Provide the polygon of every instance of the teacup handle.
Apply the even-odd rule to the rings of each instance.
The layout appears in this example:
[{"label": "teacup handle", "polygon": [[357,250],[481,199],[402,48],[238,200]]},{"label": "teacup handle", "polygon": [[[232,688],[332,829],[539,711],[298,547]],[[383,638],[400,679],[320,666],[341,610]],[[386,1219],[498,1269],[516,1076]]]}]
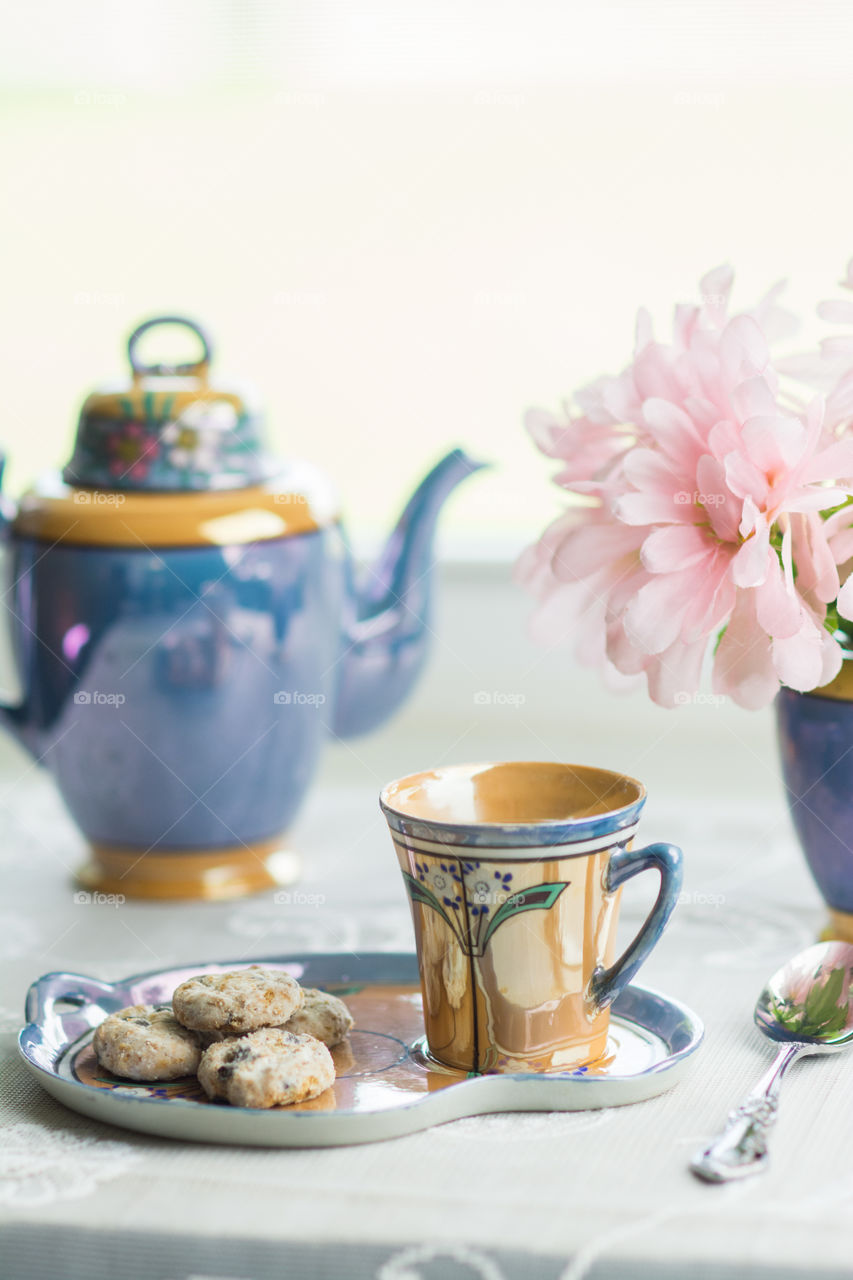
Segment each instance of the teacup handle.
[{"label": "teacup handle", "polygon": [[630,982],[659,940],[677,902],[682,882],[682,851],[675,845],[659,843],[640,849],[619,848],[612,854],[606,868],[604,880],[604,892],[613,892],[628,880],[649,869],[656,868],[660,871],[661,882],[656,902],[638,933],[619,959],[609,968],[598,967],[593,973],[589,986],[589,996],[595,1007],[603,1009],[610,1005]]}]

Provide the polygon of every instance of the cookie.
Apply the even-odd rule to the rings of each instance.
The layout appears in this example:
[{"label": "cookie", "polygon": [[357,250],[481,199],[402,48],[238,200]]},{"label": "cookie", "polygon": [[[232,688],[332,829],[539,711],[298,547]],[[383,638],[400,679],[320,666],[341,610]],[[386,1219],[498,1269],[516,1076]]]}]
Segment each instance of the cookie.
[{"label": "cookie", "polygon": [[214,1044],[204,1051],[198,1070],[198,1079],[208,1097],[227,1101],[233,1105],[254,1108],[292,1105],[318,1097],[332,1086],[335,1079],[334,1063],[327,1047],[311,1036],[299,1035],[277,1028],[264,1028],[241,1037]]},{"label": "cookie", "polygon": [[182,983],[173,994],[173,1010],[179,1022],[192,1030],[205,1032],[220,1031],[230,1034],[241,1034],[265,1027],[282,1026],[302,1004],[302,992],[298,983],[285,972],[254,966],[245,970],[196,976]]},{"label": "cookie", "polygon": [[354,1021],[347,1006],[338,997],[317,989],[303,988],[303,1003],[287,1022],[284,1029],[296,1034],[306,1034],[314,1037],[331,1047],[343,1040],[354,1025]]},{"label": "cookie", "polygon": [[[354,1023],[351,1013],[342,1000],[318,989],[303,988],[303,1004],[280,1029],[296,1034],[310,1035],[326,1044],[330,1048],[339,1044],[347,1035]],[[204,1047],[235,1037],[234,1033],[222,1031],[197,1031],[199,1042]]]},{"label": "cookie", "polygon": [[137,1081],[168,1081],[195,1074],[199,1065],[202,1050],[195,1035],[179,1023],[168,1005],[134,1005],[109,1015],[94,1031],[93,1047],[100,1064],[115,1075]]}]

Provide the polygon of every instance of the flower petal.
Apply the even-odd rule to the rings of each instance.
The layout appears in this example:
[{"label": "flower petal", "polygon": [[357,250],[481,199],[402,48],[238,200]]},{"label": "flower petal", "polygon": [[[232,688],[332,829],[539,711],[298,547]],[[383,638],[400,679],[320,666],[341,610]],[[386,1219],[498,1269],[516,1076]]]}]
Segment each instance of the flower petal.
[{"label": "flower petal", "polygon": [[707,642],[709,636],[716,633],[727,620],[735,604],[736,590],[728,572],[730,558],[723,549],[719,549],[715,559],[703,571],[682,622],[682,637],[688,644],[703,637]]},{"label": "flower petal", "polygon": [[848,621],[853,621],[853,573],[851,573],[841,587],[837,599],[837,609],[839,614]]},{"label": "flower petal", "polygon": [[845,507],[835,512],[823,521],[823,527],[825,534],[828,539],[832,538],[839,532],[853,527],[853,503],[848,503]]},{"label": "flower petal", "polygon": [[720,356],[723,373],[734,383],[752,375],[763,371],[769,362],[769,350],[761,329],[754,319],[747,315],[734,317],[726,326],[720,338]]},{"label": "flower petal", "polygon": [[806,616],[796,634],[788,638],[775,639],[772,646],[773,664],[780,681],[788,687],[803,692],[816,688],[821,681],[824,668],[824,657],[821,630],[811,618]]},{"label": "flower petal", "polygon": [[548,410],[537,408],[530,408],[524,415],[524,426],[537,448],[546,455],[554,457],[564,456],[560,453],[559,445],[566,435],[569,427],[565,422],[561,422]]},{"label": "flower petal", "polygon": [[624,462],[624,476],[636,488],[642,490],[651,490],[657,493],[670,496],[681,487],[683,481],[670,462],[652,449],[638,447],[631,450],[627,455]]},{"label": "flower petal", "polygon": [[617,499],[614,505],[614,512],[618,519],[627,525],[636,526],[651,525],[663,523],[690,523],[691,519],[693,495],[685,490],[667,495],[649,492],[638,492],[628,493]]},{"label": "flower petal", "polygon": [[853,558],[853,528],[848,528],[835,535],[830,541],[829,545],[834,560],[837,565],[842,565]]},{"label": "flower petal", "polygon": [[743,588],[756,587],[764,581],[768,570],[769,533],[766,526],[760,526],[753,535],[746,540],[733,559],[731,570],[732,579],[736,586]]},{"label": "flower petal", "polygon": [[712,553],[713,547],[706,532],[695,525],[670,525],[653,531],[645,540],[641,550],[641,559],[644,566],[650,573],[658,574],[681,570],[698,563]]},{"label": "flower petal", "polygon": [[770,547],[767,554],[768,571],[764,580],[755,590],[756,615],[759,626],[773,638],[788,638],[797,634],[801,628],[803,619],[803,605],[796,593],[786,582],[776,552]]},{"label": "flower petal", "polygon": [[774,416],[777,412],[776,400],[764,377],[755,376],[745,380],[735,387],[731,397],[733,406],[740,421],[742,422],[757,415]]},{"label": "flower petal", "polygon": [[807,440],[807,432],[802,422],[791,416],[778,414],[756,415],[744,422],[741,431],[742,444],[749,458],[758,469],[765,473],[773,472],[785,467],[791,467],[801,459]]},{"label": "flower petal", "polygon": [[704,275],[700,281],[700,290],[703,301],[710,305],[717,305],[723,309],[727,306],[734,278],[733,268],[728,264],[721,264]]},{"label": "flower petal", "polygon": [[670,708],[680,705],[697,691],[700,682],[703,660],[708,647],[707,635],[691,644],[678,640],[663,653],[648,662],[646,671],[649,693],[653,701],[659,705]]},{"label": "flower petal", "polygon": [[668,444],[681,445],[684,439],[692,438],[700,444],[704,442],[695,425],[685,411],[671,401],[657,397],[649,397],[643,401],[643,417],[658,443],[664,448]]},{"label": "flower petal", "polygon": [[681,398],[682,389],[675,374],[670,350],[660,343],[650,342],[636,355],[633,368],[633,382],[638,397],[641,403],[652,397],[660,397],[666,400]]},{"label": "flower petal", "polygon": [[743,511],[743,502],[731,492],[727,484],[725,467],[715,458],[708,454],[700,458],[697,467],[696,476],[700,499],[712,528],[717,537],[727,542],[736,542]]},{"label": "flower petal", "polygon": [[635,529],[616,523],[606,524],[597,522],[573,531],[566,536],[555,549],[551,561],[551,565],[555,578],[563,582],[576,581],[585,578],[638,549],[641,540]]},{"label": "flower petal", "polygon": [[690,587],[695,576],[692,569],[655,576],[636,593],[625,611],[624,622],[625,634],[633,645],[648,654],[661,653],[679,637],[682,619],[690,599]]},{"label": "flower petal", "polygon": [[751,498],[760,506],[764,506],[769,490],[769,484],[763,472],[742,452],[731,452],[725,456],[724,462],[726,485],[733,495],[742,499]]},{"label": "flower petal", "polygon": [[829,359],[840,357],[849,358],[853,353],[853,337],[846,335],[838,335],[822,339],[819,344],[822,357]]},{"label": "flower petal", "polygon": [[789,512],[812,512],[830,509],[843,503],[853,489],[820,487],[801,488],[784,498],[784,509]]},{"label": "flower petal", "polygon": [[817,687],[821,688],[832,680],[839,674],[844,660],[842,647],[828,631],[822,625],[820,629],[823,661],[822,671]]},{"label": "flower petal", "polygon": [[817,313],[820,318],[830,323],[853,323],[853,302],[843,299],[824,301],[818,304]]},{"label": "flower petal", "polygon": [[806,483],[827,480],[837,483],[843,479],[853,477],[853,439],[839,441],[818,452],[807,462],[800,476],[801,482]]},{"label": "flower petal", "polygon": [[716,692],[727,694],[739,705],[748,709],[757,709],[769,705],[779,688],[779,680],[773,665],[770,639],[757,622],[752,593],[739,591],[733,613],[715,655],[713,671],[713,687]]}]

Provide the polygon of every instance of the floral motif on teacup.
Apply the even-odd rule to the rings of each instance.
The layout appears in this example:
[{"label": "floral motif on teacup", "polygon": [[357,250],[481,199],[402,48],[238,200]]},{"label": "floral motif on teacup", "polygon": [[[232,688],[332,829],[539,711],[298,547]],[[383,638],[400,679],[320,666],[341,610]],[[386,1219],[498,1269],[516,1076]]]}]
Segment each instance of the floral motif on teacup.
[{"label": "floral motif on teacup", "polygon": [[494,932],[507,920],[521,912],[533,909],[550,909],[567,885],[566,881],[553,881],[516,890],[513,885],[513,873],[478,860],[431,857],[420,852],[411,862],[412,870],[402,872],[411,901],[434,910],[450,927],[465,955],[482,956]]}]

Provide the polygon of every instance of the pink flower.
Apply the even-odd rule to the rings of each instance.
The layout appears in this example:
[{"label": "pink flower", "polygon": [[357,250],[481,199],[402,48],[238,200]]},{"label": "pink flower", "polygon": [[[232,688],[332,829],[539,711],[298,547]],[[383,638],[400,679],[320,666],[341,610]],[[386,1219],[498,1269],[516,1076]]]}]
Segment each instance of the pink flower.
[{"label": "pink flower", "polygon": [[770,702],[781,683],[803,691],[827,682],[841,666],[841,648],[825,627],[826,607],[840,591],[836,555],[828,539],[836,535],[853,558],[853,537],[820,517],[853,493],[853,440],[827,431],[819,398],[804,407],[781,396],[766,337],[785,323],[772,293],[752,313],[727,317],[731,272],[723,267],[702,280],[703,304],[677,307],[671,343],[656,343],[645,316],[639,316],[634,361],[616,378],[601,378],[576,396],[583,413],[560,422],[537,411],[526,422],[540,449],[564,463],[555,481],[587,502],[570,508],[520,560],[517,574],[540,598],[533,630],[550,642],[574,625],[596,630],[598,642],[585,642],[585,656],[608,664],[625,675],[645,674],[652,698],[663,705],[676,705],[696,690],[711,638],[724,630],[714,661],[714,688],[750,708]]},{"label": "pink flower", "polygon": [[[784,370],[812,387],[817,387],[825,392],[826,406],[823,428],[825,440],[838,443],[840,449],[853,433],[853,334],[834,334],[822,340],[819,351],[794,357],[783,363]],[[837,596],[837,612],[841,618],[853,622],[853,506],[847,505],[828,517],[824,525],[824,531],[842,583]],[[853,324],[853,301],[832,299],[819,304],[818,313],[822,319],[834,324]],[[853,292],[853,259],[848,264],[846,274],[840,283],[842,288]]]},{"label": "pink flower", "polygon": [[803,968],[803,962],[789,961],[782,969],[775,987],[780,996],[796,1006],[803,1006],[811,990],[816,986],[825,986],[837,969],[842,969],[843,975],[836,1008],[849,1005],[852,972],[850,966],[850,947],[845,943],[837,942],[830,945],[819,965],[809,968]]}]

